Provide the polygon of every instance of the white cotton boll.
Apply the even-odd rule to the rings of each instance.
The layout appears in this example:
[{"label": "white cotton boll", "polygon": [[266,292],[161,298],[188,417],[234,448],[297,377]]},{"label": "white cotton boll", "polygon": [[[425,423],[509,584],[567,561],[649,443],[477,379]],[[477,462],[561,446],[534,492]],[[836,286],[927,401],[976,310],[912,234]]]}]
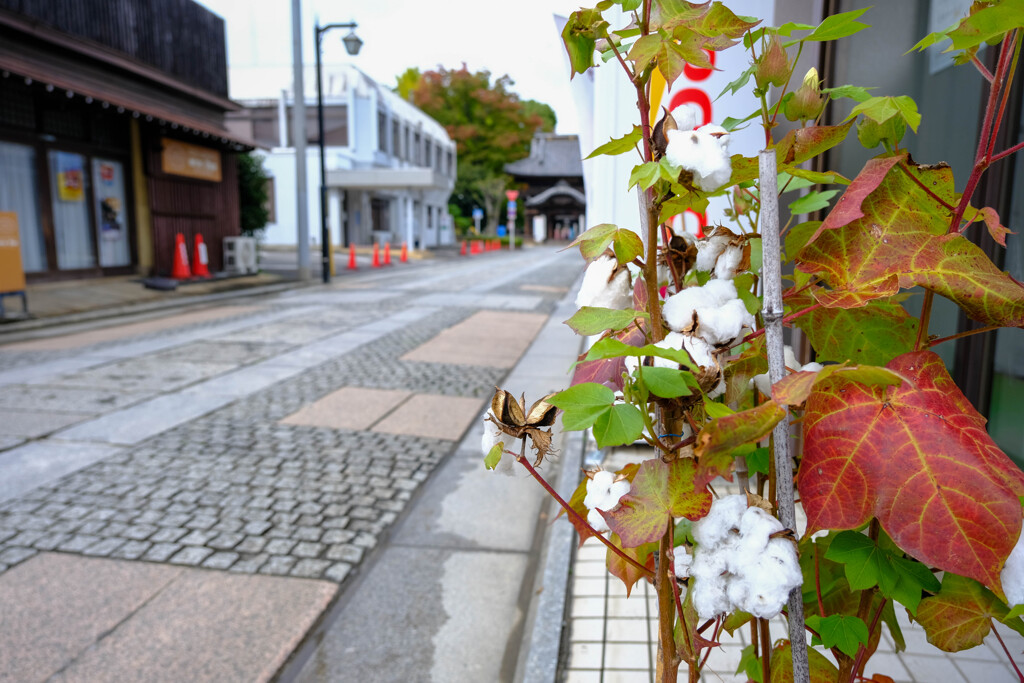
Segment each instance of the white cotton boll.
[{"label": "white cotton boll", "polygon": [[743,257],[743,248],[739,246],[734,246],[730,245],[720,255],[715,265],[714,272],[716,277],[720,280],[730,280],[736,275],[738,267]]},{"label": "white cotton boll", "polygon": [[739,525],[743,514],[747,507],[746,496],[737,494],[723,497],[714,501],[708,514],[693,524],[692,529],[693,536],[699,547],[707,548],[723,542],[739,529]]},{"label": "white cotton boll", "polygon": [[589,306],[616,309],[630,308],[633,302],[631,278],[628,269],[618,269],[618,264],[615,258],[606,254],[599,257],[587,267],[576,301],[578,307]]},{"label": "white cotton boll", "polygon": [[[740,536],[737,546],[736,561],[743,565],[755,564],[768,545],[771,534],[781,531],[784,527],[780,521],[762,509],[755,507],[750,507],[744,512],[740,522]],[[732,569],[738,573],[740,569]]]},{"label": "white cotton boll", "polygon": [[624,480],[615,481],[616,475],[611,472],[602,470],[595,473],[593,477],[586,484],[587,493],[583,502],[586,507],[592,511],[598,509],[609,511],[617,505],[621,497],[630,491],[630,481]]},{"label": "white cotton boll", "polygon": [[687,103],[675,108],[671,113],[674,120],[675,120],[677,129],[681,131],[689,131],[697,128],[698,124],[703,119],[703,111],[701,107],[693,103]]},{"label": "white cotton boll", "polygon": [[815,362],[811,362],[801,367],[801,371],[808,372],[818,372],[823,369],[824,366],[822,364]]},{"label": "white cotton boll", "polygon": [[675,552],[674,561],[674,569],[676,577],[682,579],[689,577],[689,570],[694,558],[681,547],[677,547]]},{"label": "white cotton boll", "polygon": [[1024,604],[1024,534],[1023,532],[1007,559],[1000,576],[1000,581],[1006,596],[1008,605],[1012,607],[1019,604]]},{"label": "white cotton boll", "polygon": [[728,149],[731,138],[729,132],[720,125],[709,123],[697,129],[700,132],[712,136],[724,153],[728,153]]},{"label": "white cotton boll", "polygon": [[731,611],[729,599],[727,593],[727,583],[724,577],[698,578],[693,587],[694,595],[694,606],[701,619],[710,619],[725,614]]},{"label": "white cotton boll", "polygon": [[731,236],[727,234],[720,233],[707,238],[696,240],[697,256],[695,265],[698,270],[704,272],[710,272],[714,270],[717,261],[719,257],[728,246]]},{"label": "white cotton boll", "polygon": [[[481,441],[481,448],[485,457],[495,445],[502,444],[502,456],[494,471],[510,476],[514,474],[515,458],[504,451],[514,450],[519,440],[504,433],[493,423],[485,420],[483,433]],[[488,411],[488,416],[493,416],[492,412]]]},{"label": "white cotton boll", "polygon": [[715,306],[719,306],[737,298],[738,296],[735,284],[729,280],[711,280],[701,288],[706,293],[709,298],[709,305]]},{"label": "white cotton boll", "polygon": [[703,368],[714,368],[718,367],[715,357],[713,348],[705,341],[699,337],[686,337],[684,341],[683,347],[688,353],[695,364]]},{"label": "white cotton boll", "polygon": [[663,308],[663,318],[670,328],[676,332],[688,331],[692,326],[695,311],[699,316],[704,309],[714,309],[738,297],[734,283],[730,280],[711,280],[706,285],[698,287],[689,287],[669,297],[666,301]]},{"label": "white cotton boll", "polygon": [[722,305],[715,308],[703,308],[697,310],[698,324],[695,334],[711,345],[729,345],[744,335],[744,330],[752,328],[754,324],[754,318],[747,310],[742,300],[734,299]]},{"label": "white cotton boll", "polygon": [[[784,345],[784,366],[794,372],[798,372],[804,369],[809,369],[815,371],[820,370],[822,366],[816,363],[812,363],[807,366],[802,366],[797,359],[794,351],[790,345]],[[768,373],[756,375],[752,378],[753,384],[762,395],[771,396],[771,385]]]},{"label": "white cotton boll", "polygon": [[706,192],[712,192],[728,182],[731,176],[731,164],[727,151],[720,142],[717,135],[718,131],[705,126],[700,129],[687,131],[683,130],[671,130],[667,132],[668,141],[664,155],[672,165],[680,167],[692,173],[695,185]]},{"label": "white cotton boll", "polygon": [[758,559],[745,570],[742,579],[749,587],[748,597],[744,603],[735,605],[740,609],[751,613],[760,618],[772,618],[778,615],[786,604],[790,591],[802,585],[803,579],[800,569],[795,545],[789,539],[778,538],[770,540],[767,547],[760,555]]}]

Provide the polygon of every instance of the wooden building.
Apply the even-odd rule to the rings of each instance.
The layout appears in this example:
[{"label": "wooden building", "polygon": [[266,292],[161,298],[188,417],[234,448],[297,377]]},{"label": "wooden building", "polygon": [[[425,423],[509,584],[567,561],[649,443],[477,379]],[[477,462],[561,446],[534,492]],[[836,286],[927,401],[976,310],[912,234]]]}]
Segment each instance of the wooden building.
[{"label": "wooden building", "polygon": [[579,140],[576,135],[558,135],[551,133],[536,133],[531,143],[531,150],[528,157],[504,166],[506,172],[512,175],[515,182],[524,184],[523,199],[528,235],[532,225],[532,233],[535,240],[570,240],[586,228],[585,221],[586,201]]},{"label": "wooden building", "polygon": [[190,0],[0,0],[0,212],[17,215],[23,264],[28,280],[90,277],[133,273],[166,274],[171,270],[175,234],[183,233],[190,247],[199,233],[208,246],[211,270],[222,268],[222,237],[240,234],[240,223],[235,156],[253,145],[226,130],[224,116],[239,107],[228,99],[224,20]]}]

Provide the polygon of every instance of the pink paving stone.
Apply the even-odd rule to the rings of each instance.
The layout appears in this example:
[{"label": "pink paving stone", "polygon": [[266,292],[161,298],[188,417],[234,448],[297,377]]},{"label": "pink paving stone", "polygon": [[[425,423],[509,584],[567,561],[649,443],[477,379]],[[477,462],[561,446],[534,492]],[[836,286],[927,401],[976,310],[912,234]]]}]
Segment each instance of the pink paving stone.
[{"label": "pink paving stone", "polygon": [[442,332],[432,339],[404,355],[400,360],[509,368],[513,367],[547,320],[547,315],[535,313],[488,311],[481,311]]},{"label": "pink paving stone", "polygon": [[133,681],[162,682],[268,681],[273,676],[297,646],[335,594],[338,586],[329,582],[303,579],[231,574],[201,570],[188,570],[129,619],[67,668],[56,680],[96,683]]},{"label": "pink paving stone", "polygon": [[105,633],[116,626],[180,575],[183,569],[152,564],[90,558],[43,552],[0,576],[0,679],[15,681],[45,680],[71,662]]},{"label": "pink paving stone", "polygon": [[344,387],[284,418],[280,422],[286,424],[306,426],[359,430],[366,429],[411,395],[409,391],[375,389],[356,387]]},{"label": "pink paving stone", "polygon": [[473,420],[477,418],[483,405],[483,399],[425,394],[416,394],[373,427],[373,431],[450,440],[458,440]]},{"label": "pink paving stone", "polygon": [[135,323],[115,326],[45,339],[40,339],[14,343],[0,346],[0,351],[36,351],[69,349],[168,329],[172,330],[185,325],[232,316],[239,315],[261,309],[256,306],[223,306]]}]

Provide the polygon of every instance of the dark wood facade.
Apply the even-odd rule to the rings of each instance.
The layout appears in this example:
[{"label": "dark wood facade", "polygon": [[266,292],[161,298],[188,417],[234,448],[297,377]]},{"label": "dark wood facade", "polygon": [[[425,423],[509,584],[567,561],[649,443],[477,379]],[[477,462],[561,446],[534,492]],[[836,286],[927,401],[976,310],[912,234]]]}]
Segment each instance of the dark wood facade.
[{"label": "dark wood facade", "polygon": [[[0,191],[0,210],[33,214],[23,227],[23,254],[26,237],[36,241],[35,266],[26,274],[32,280],[124,274],[170,274],[176,234],[184,234],[191,252],[195,236],[202,233],[214,272],[222,268],[222,238],[241,233],[235,155],[253,146],[227,130],[223,117],[239,107],[227,99],[226,57],[223,20],[189,0],[0,0],[0,180],[22,177],[32,165],[34,205]],[[166,167],[161,158],[167,140],[188,143],[216,162],[217,177],[203,179]],[[71,196],[59,163],[72,159],[80,185]],[[113,235],[120,238],[118,259],[104,261]],[[118,184],[117,197],[100,197],[100,183]],[[75,214],[74,236],[68,238],[68,211]]]}]

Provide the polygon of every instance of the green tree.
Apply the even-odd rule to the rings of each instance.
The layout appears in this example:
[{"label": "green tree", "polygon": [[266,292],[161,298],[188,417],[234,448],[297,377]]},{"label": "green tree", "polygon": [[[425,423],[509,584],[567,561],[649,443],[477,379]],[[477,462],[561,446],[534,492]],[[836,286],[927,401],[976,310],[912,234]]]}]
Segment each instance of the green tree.
[{"label": "green tree", "polygon": [[257,236],[267,224],[269,217],[269,212],[267,205],[269,197],[268,188],[270,177],[263,166],[262,157],[249,153],[238,155],[238,180],[240,205],[241,230],[243,235]]},{"label": "green tree", "polygon": [[504,200],[504,193],[512,179],[504,171],[504,165],[529,155],[530,142],[535,132],[553,130],[556,120],[553,110],[547,105],[531,100],[522,100],[510,89],[514,83],[507,74],[493,80],[489,71],[470,72],[464,65],[461,69],[451,70],[441,67],[437,70],[420,73],[413,69],[407,70],[399,79],[398,92],[408,87],[412,103],[443,125],[457,145],[458,171],[454,190],[450,203],[458,208],[460,215],[469,216],[474,206],[483,208],[486,218],[486,231],[493,233],[497,226]]}]

